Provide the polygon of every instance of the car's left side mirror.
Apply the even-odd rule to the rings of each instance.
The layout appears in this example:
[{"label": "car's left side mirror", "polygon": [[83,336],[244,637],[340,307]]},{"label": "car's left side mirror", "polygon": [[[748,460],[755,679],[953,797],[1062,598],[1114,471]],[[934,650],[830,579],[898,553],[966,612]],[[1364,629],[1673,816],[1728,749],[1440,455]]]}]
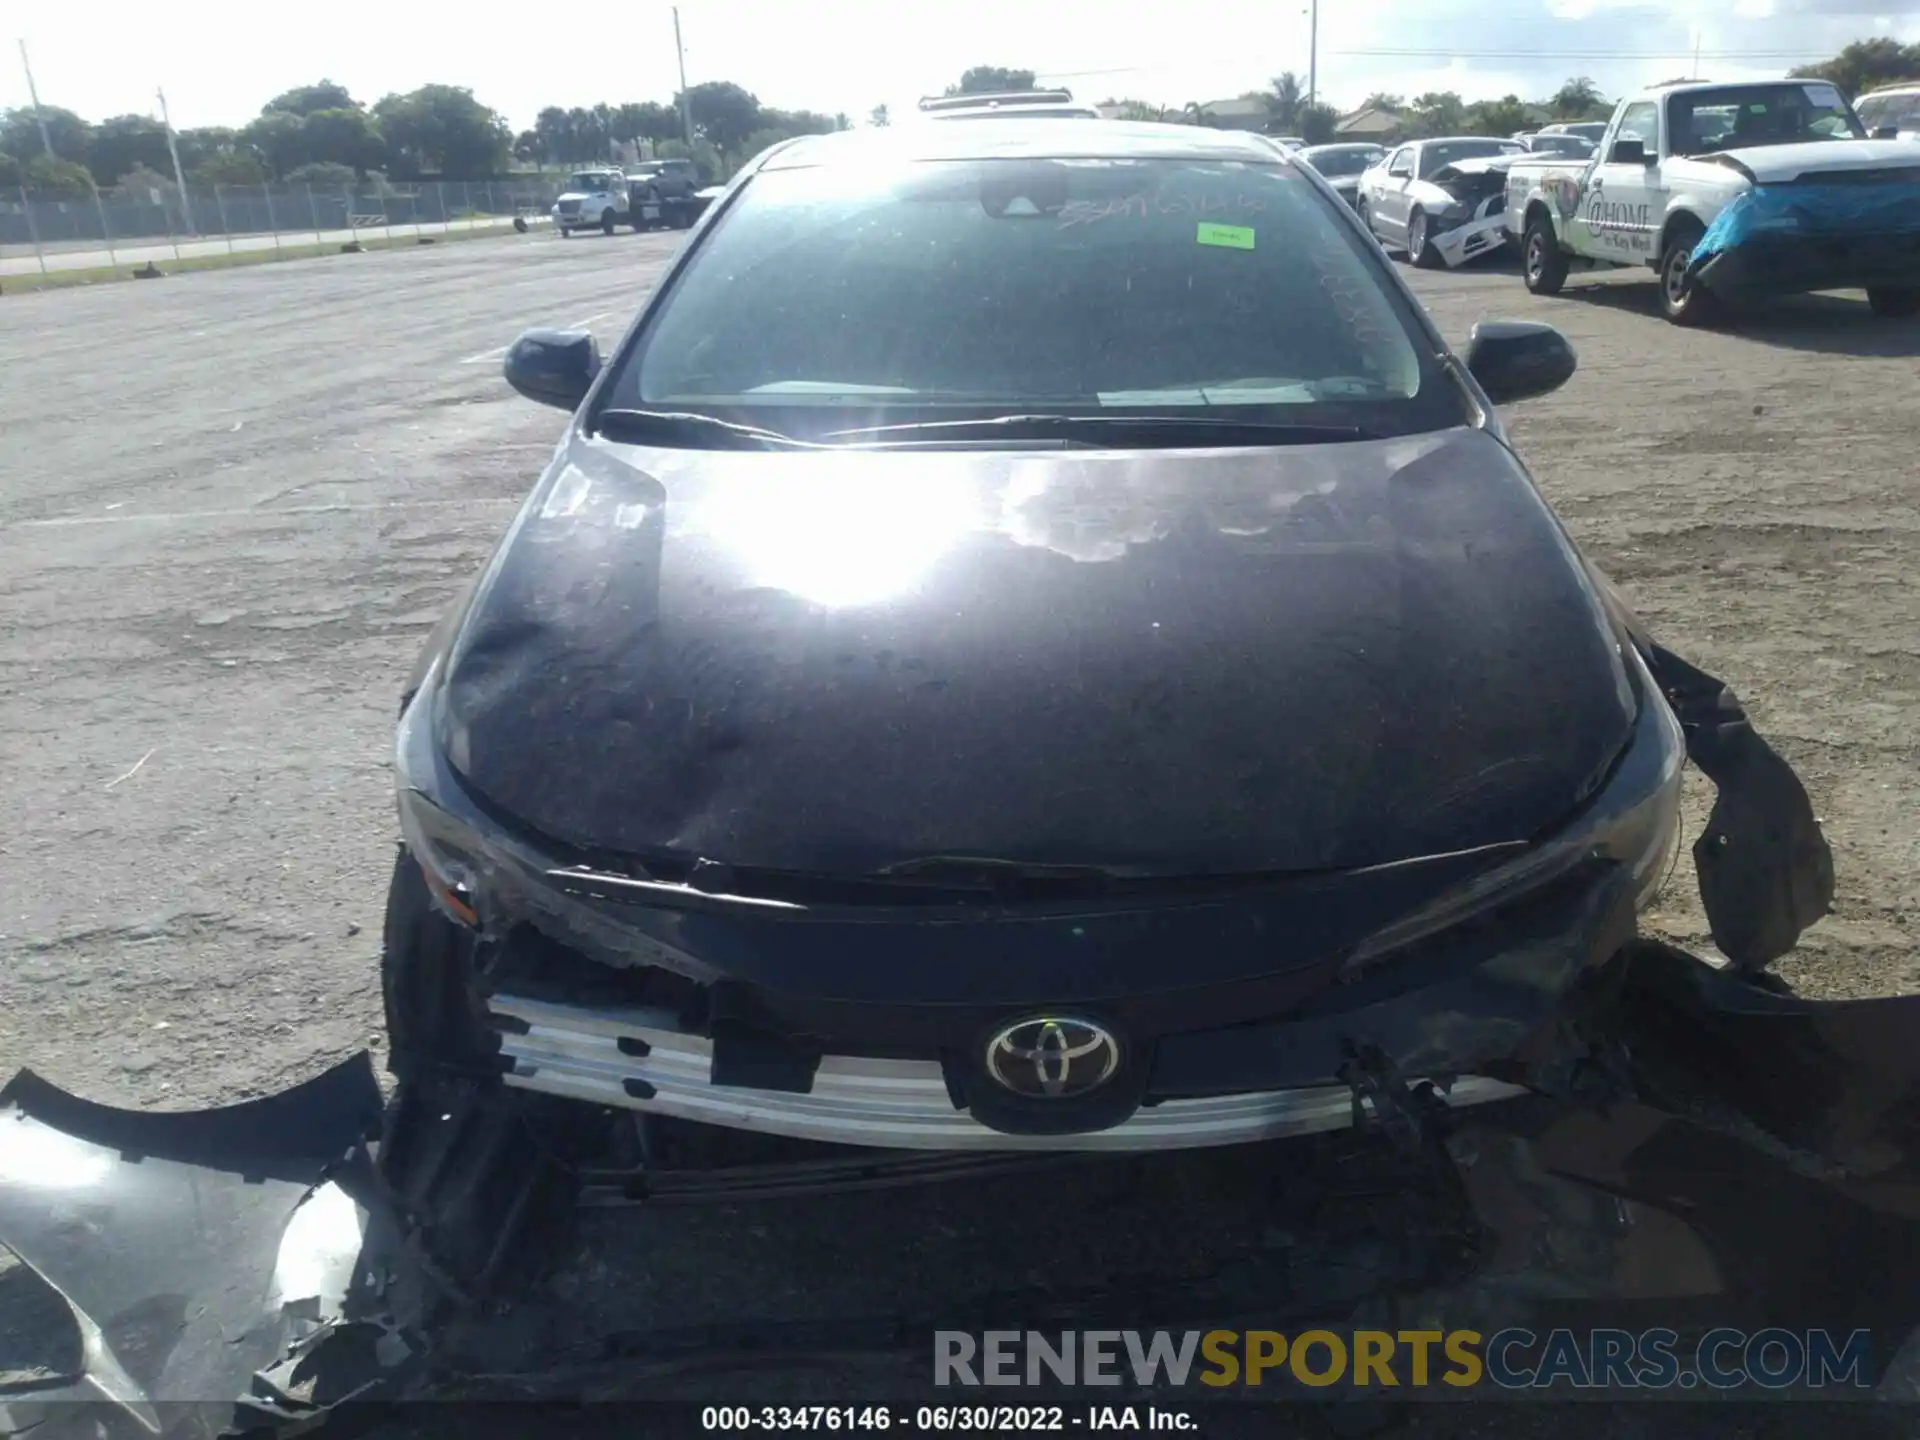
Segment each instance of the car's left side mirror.
[{"label": "car's left side mirror", "polygon": [[579,407],[602,365],[596,340],[589,331],[534,329],[523,332],[510,347],[503,364],[503,376],[511,387],[524,397],[571,412]]},{"label": "car's left side mirror", "polygon": [[1488,398],[1500,405],[1549,393],[1561,387],[1575,372],[1578,360],[1571,345],[1559,331],[1550,326],[1533,322],[1487,321],[1475,325],[1470,336],[1465,366]]}]

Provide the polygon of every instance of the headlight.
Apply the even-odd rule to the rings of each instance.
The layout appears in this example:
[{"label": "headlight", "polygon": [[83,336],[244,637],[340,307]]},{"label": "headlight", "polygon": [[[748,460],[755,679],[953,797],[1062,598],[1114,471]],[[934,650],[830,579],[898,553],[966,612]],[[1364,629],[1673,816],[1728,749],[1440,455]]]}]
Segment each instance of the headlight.
[{"label": "headlight", "polygon": [[1351,979],[1411,943],[1454,926],[1563,875],[1589,859],[1610,858],[1629,868],[1635,884],[1636,908],[1643,909],[1657,896],[1678,846],[1681,781],[1685,757],[1684,735],[1636,648],[1625,644],[1627,662],[1637,682],[1640,704],[1633,735],[1615,771],[1578,817],[1562,831],[1368,937],[1343,963],[1343,974]]}]

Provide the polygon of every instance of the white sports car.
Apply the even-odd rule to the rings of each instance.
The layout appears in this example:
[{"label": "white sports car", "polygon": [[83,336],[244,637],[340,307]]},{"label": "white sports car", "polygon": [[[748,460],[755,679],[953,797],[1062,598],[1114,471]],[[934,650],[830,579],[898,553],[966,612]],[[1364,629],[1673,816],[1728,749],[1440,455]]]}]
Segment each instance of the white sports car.
[{"label": "white sports car", "polygon": [[1529,152],[1521,142],[1488,137],[1456,137],[1408,142],[1393,150],[1361,177],[1355,209],[1373,234],[1388,248],[1403,250],[1412,264],[1425,268],[1454,266],[1501,249],[1507,241],[1505,210],[1505,166]]}]

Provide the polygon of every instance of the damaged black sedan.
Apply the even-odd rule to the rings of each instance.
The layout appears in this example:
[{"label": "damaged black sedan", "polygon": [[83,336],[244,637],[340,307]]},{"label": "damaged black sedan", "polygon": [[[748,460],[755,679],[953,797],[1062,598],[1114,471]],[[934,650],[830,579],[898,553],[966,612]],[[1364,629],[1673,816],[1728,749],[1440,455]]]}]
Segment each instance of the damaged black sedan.
[{"label": "damaged black sedan", "polygon": [[1581,1007],[1606,991],[1679,846],[1679,780],[1689,754],[1723,789],[1698,855],[1716,940],[1739,968],[1763,969],[1827,908],[1831,866],[1802,789],[1718,684],[1650,641],[1548,510],[1492,409],[1566,382],[1573,352],[1546,327],[1484,324],[1456,358],[1353,213],[1312,170],[1253,138],[1184,127],[1060,121],[806,137],[765,154],[710,210],[610,359],[584,334],[529,332],[505,366],[517,390],[573,412],[553,459],[486,568],[430,641],[404,698],[396,751],[403,844],[389,902],[384,979],[395,1070],[476,1073],[549,1095],[781,1136],[929,1150],[1187,1148],[1342,1128],[1379,1085],[1424,1078],[1458,1107],[1548,1085]]}]

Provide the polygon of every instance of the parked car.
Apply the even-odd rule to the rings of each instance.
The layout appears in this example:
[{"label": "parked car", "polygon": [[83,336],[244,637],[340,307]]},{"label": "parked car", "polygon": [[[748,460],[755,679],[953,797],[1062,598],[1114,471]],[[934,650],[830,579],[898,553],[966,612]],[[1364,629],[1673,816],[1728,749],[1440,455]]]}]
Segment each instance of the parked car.
[{"label": "parked car", "polygon": [[1879,87],[1859,97],[1854,102],[1855,110],[1863,126],[1873,138],[1914,140],[1920,138],[1920,82]]},{"label": "parked car", "polygon": [[1298,158],[1321,174],[1349,205],[1357,205],[1361,177],[1367,169],[1385,157],[1385,147],[1369,143],[1340,143],[1306,147],[1298,152]]},{"label": "parked car", "polygon": [[1509,166],[1506,223],[1522,239],[1524,282],[1536,294],[1557,294],[1573,267],[1648,266],[1659,278],[1662,311],[1676,325],[1695,325],[1711,321],[1726,302],[1840,288],[1864,288],[1875,312],[1897,318],[1920,313],[1920,193],[1911,141],[1868,139],[1866,126],[1834,85],[1797,80],[1659,86],[1622,99],[1598,154],[1584,162],[1535,155]]},{"label": "parked car", "polygon": [[1527,154],[1521,142],[1487,137],[1454,137],[1414,141],[1400,146],[1362,174],[1356,206],[1362,221],[1384,245],[1403,250],[1411,264],[1424,268],[1451,267],[1499,250],[1506,243],[1505,182],[1497,163]]},{"label": "parked car", "polygon": [[1157,1149],[1343,1129],[1427,1077],[1457,1106],[1559,1085],[1564,1020],[1614,975],[1674,856],[1687,735],[1729,802],[1702,888],[1716,941],[1743,968],[1776,958],[1831,899],[1831,864],[1804,792],[1715,681],[1658,646],[1573,545],[1509,443],[1496,407],[1563,385],[1576,358],[1547,326],[1483,323],[1459,356],[1329,186],[1261,140],[1191,126],[1007,122],[803,137],[756,157],[682,249],[607,359],[587,332],[528,331],[508,351],[507,381],[572,419],[498,550],[429,638],[403,695],[395,752],[401,834],[382,958],[392,1068],[404,1076],[459,1071],[564,1100],[870,1148]]},{"label": "parked car", "polygon": [[1584,158],[1595,153],[1595,142],[1578,135],[1538,133],[1521,137],[1521,142],[1530,153]]},{"label": "parked car", "polygon": [[640,211],[652,206],[657,211],[659,222],[672,228],[687,229],[705,206],[696,198],[702,188],[698,171],[693,161],[683,158],[667,158],[640,162],[626,171],[633,202]]},{"label": "parked car", "polygon": [[1597,144],[1606,132],[1609,124],[1605,120],[1595,122],[1556,122],[1543,126],[1536,134],[1569,135],[1584,139]]}]

